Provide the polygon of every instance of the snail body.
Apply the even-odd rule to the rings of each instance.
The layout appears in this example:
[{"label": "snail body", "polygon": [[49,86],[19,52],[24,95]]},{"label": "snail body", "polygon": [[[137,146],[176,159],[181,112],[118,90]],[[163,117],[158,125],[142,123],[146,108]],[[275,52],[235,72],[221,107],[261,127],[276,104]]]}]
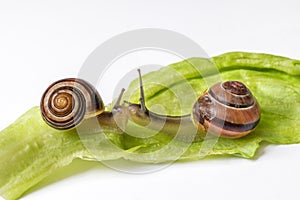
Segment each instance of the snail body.
[{"label": "snail body", "polygon": [[177,116],[162,115],[149,111],[146,106],[142,81],[140,70],[138,70],[140,82],[140,103],[136,104],[125,101],[128,105],[120,104],[124,90],[122,90],[112,111],[104,111],[104,105],[102,100],[96,89],[89,83],[81,79],[64,79],[56,82],[49,86],[42,98],[40,107],[44,120],[52,127],[60,130],[73,128],[77,125],[84,119],[96,116],[100,126],[105,126],[126,132],[126,125],[129,120],[141,126],[176,137],[183,141],[198,141],[203,139],[207,132],[219,135],[226,138],[238,138],[246,135],[254,130],[259,121],[260,113],[258,103],[249,90],[243,83],[236,81],[229,81],[222,83],[218,83],[213,86],[206,92],[198,98],[193,107],[191,115]]},{"label": "snail body", "polygon": [[145,102],[144,92],[141,74],[140,69],[138,69],[139,78],[140,84],[140,104],[135,104],[128,102],[127,112],[128,114],[128,120],[130,120],[137,124],[159,132],[161,132],[169,135],[185,142],[199,141],[204,138],[203,130],[199,132],[195,126],[194,126],[190,115],[177,116],[163,115],[152,112],[146,107]]},{"label": "snail body", "polygon": [[146,127],[152,130],[166,134],[185,142],[199,141],[203,139],[203,131],[201,131],[202,135],[193,124],[190,115],[176,116],[162,115],[152,112],[147,109],[145,111],[141,109],[141,104],[129,104],[127,108],[128,115],[128,119],[141,126]]}]

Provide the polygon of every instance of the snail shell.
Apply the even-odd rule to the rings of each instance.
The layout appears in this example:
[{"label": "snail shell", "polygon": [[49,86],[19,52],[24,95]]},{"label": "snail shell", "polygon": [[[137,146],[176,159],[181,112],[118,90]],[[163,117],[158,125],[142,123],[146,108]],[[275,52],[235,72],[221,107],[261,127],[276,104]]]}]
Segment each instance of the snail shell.
[{"label": "snail shell", "polygon": [[81,79],[72,78],[68,78],[57,81],[50,85],[44,93],[42,97],[40,107],[43,118],[47,124],[56,129],[64,130],[69,129],[75,126],[81,122],[85,118],[98,115],[104,111],[104,105],[102,100],[100,96],[94,86],[87,82]]},{"label": "snail shell", "polygon": [[248,88],[242,83],[238,81],[228,81],[223,83],[218,83],[212,86],[209,90],[199,97],[193,107],[193,111],[192,116],[194,122],[199,129],[215,134],[219,135],[226,138],[238,138],[246,135],[253,131],[257,125],[260,119],[260,110],[257,101]]}]

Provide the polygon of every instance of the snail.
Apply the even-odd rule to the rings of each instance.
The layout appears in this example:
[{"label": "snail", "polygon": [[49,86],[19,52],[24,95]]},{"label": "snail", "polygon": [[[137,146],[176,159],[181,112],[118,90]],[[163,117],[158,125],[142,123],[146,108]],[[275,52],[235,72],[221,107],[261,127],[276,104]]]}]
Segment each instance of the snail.
[{"label": "snail", "polygon": [[78,125],[85,119],[93,117],[99,117],[102,125],[112,126],[116,126],[115,121],[113,118],[113,112],[118,114],[121,107],[120,103],[124,90],[123,88],[118,99],[114,107],[112,112],[104,111],[104,104],[99,94],[93,85],[82,79],[76,78],[67,78],[55,82],[48,87],[44,93],[41,100],[40,107],[41,113],[44,120],[48,125],[56,129],[61,130],[65,130],[70,129]]},{"label": "snail", "polygon": [[138,69],[140,84],[140,104],[135,104],[129,103],[128,109],[129,119],[142,126],[146,126],[151,129],[157,130],[162,132],[174,136],[177,134],[178,138],[185,141],[198,141],[204,138],[207,131],[213,134],[226,138],[239,138],[248,134],[255,129],[260,120],[260,109],[257,101],[248,88],[242,83],[238,81],[229,81],[216,83],[208,91],[203,93],[196,101],[193,106],[191,115],[175,116],[167,116],[154,113],[148,110],[145,105],[145,98],[140,70]]},{"label": "snail", "polygon": [[195,124],[199,129],[205,131],[209,130],[211,133],[220,134],[221,137],[230,138],[238,138],[246,135],[253,131],[259,122],[260,118],[260,111],[259,106],[257,101],[248,88],[242,83],[238,81],[227,81],[222,83],[220,82],[214,85],[206,92],[198,98],[193,107],[192,113],[192,117]]},{"label": "snail", "polygon": [[[253,131],[258,123],[260,118],[260,113],[258,103],[248,88],[243,83],[236,81],[230,81],[215,84],[206,92],[197,99],[192,109],[192,114],[177,116],[162,115],[152,112],[146,107],[142,80],[140,70],[138,69],[140,84],[140,103],[134,103],[123,101],[128,105],[120,104],[124,90],[123,88],[111,112],[104,110],[104,105],[100,96],[94,87],[87,82],[81,79],[65,79],[55,82],[47,89],[42,98],[41,103],[41,109],[44,120],[51,126],[57,129],[69,129],[74,127],[79,124],[82,120],[93,116],[97,118],[100,125],[107,126],[111,128],[118,128],[126,132],[126,125],[129,120],[141,126],[170,135],[175,136],[179,139],[185,141],[198,141],[203,139],[208,132],[228,138],[238,138],[246,135]],[[76,95],[73,97],[69,96],[72,94]],[[65,102],[72,103],[69,105]]]}]

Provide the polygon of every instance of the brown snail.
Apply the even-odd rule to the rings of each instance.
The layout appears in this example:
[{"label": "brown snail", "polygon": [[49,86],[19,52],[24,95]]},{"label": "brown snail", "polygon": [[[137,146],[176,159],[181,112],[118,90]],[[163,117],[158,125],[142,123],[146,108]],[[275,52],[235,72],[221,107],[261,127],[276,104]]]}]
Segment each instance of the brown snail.
[{"label": "brown snail", "polygon": [[259,106],[255,98],[247,87],[242,83],[238,81],[227,81],[222,83],[218,83],[212,86],[209,90],[199,97],[193,107],[192,116],[194,122],[199,129],[206,131],[208,130],[212,133],[214,133],[226,138],[238,138],[246,135],[253,131],[259,122],[260,118],[260,113]]},{"label": "brown snail", "polygon": [[92,116],[96,116],[100,125],[107,126],[111,128],[118,128],[126,132],[126,125],[129,120],[141,126],[174,136],[184,141],[198,141],[204,138],[207,132],[217,134],[222,137],[233,138],[241,137],[253,131],[259,121],[260,113],[258,103],[246,86],[240,82],[236,81],[229,81],[222,83],[218,83],[211,87],[209,91],[200,96],[194,105],[191,115],[177,116],[161,115],[152,112],[146,107],[142,80],[140,71],[138,68],[140,84],[140,104],[123,101],[129,105],[119,105],[124,92],[124,88],[121,92],[118,99],[111,112],[104,111],[104,107],[101,97],[93,86],[87,82],[81,79],[65,79],[55,82],[47,89],[42,98],[41,103],[41,110],[44,120],[51,126],[57,129],[69,129],[79,124],[82,120]]},{"label": "brown snail", "polygon": [[112,112],[104,111],[104,104],[99,94],[94,86],[88,82],[82,79],[76,78],[67,78],[55,82],[48,87],[44,93],[41,100],[40,107],[43,119],[50,126],[56,129],[63,130],[71,129],[81,123],[85,119],[93,117],[97,117],[99,122],[101,126],[108,126],[112,127],[117,128],[118,125],[123,125],[126,121],[126,112],[124,112],[124,106],[120,105],[121,98],[124,92],[123,88],[116,103],[113,108]]},{"label": "brown snail", "polygon": [[104,105],[100,96],[95,88],[91,84],[81,79],[70,78],[57,81],[50,85],[44,93],[42,97],[40,106],[43,119],[53,128],[62,130],[69,129],[77,125],[85,118],[98,115],[104,111]]},{"label": "brown snail", "polygon": [[248,88],[242,83],[238,81],[227,81],[222,83],[218,83],[214,85],[206,92],[199,97],[195,103],[192,110],[192,115],[176,116],[159,115],[150,111],[146,108],[142,80],[140,70],[138,70],[140,82],[140,104],[135,104],[129,103],[128,110],[129,119],[142,126],[146,126],[150,128],[173,136],[177,135],[179,139],[186,141],[197,141],[203,139],[208,131],[221,137],[230,138],[238,138],[246,135],[253,131],[259,122],[260,118],[260,111],[257,101]]}]

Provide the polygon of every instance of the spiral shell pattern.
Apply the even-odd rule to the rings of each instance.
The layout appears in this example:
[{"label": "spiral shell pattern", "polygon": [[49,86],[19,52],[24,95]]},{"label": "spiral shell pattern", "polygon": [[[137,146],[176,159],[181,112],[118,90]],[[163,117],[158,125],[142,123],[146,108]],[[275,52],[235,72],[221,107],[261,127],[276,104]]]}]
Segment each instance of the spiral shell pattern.
[{"label": "spiral shell pattern", "polygon": [[209,90],[199,97],[193,107],[192,116],[194,122],[199,129],[213,133],[221,136],[227,138],[238,138],[246,135],[253,131],[257,125],[260,119],[260,110],[257,101],[248,88],[242,83],[238,81],[229,81],[222,83],[218,83],[212,86]]},{"label": "spiral shell pattern", "polygon": [[77,125],[85,118],[98,115],[104,111],[104,105],[102,100],[96,89],[91,84],[84,80],[80,79],[72,78],[68,78],[57,81],[50,85],[44,93],[42,97],[40,107],[43,118],[47,124],[56,129],[63,130],[72,128]]}]

